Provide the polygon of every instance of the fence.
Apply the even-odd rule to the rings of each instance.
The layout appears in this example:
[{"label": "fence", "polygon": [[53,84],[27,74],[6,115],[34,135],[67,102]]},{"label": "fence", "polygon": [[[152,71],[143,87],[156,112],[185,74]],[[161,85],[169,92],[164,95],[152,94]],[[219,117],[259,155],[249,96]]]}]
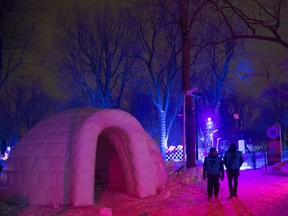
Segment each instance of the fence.
[{"label": "fence", "polygon": [[[267,164],[267,153],[265,152],[251,152],[253,153],[243,155],[243,158],[247,165],[255,169],[264,166],[266,164]],[[282,151],[282,161],[284,161],[288,160],[288,151]],[[266,159],[266,162],[265,161]]]},{"label": "fence", "polygon": [[[267,162],[267,153],[265,152],[253,152],[251,153],[243,154],[243,159],[246,165],[247,166],[255,169],[264,166]],[[172,149],[167,149],[166,152],[166,161],[172,160],[177,161],[182,161],[183,159],[183,149],[179,148],[176,148]],[[282,161],[284,161],[288,160],[288,151],[282,151]],[[265,161],[266,159],[266,163]]]}]

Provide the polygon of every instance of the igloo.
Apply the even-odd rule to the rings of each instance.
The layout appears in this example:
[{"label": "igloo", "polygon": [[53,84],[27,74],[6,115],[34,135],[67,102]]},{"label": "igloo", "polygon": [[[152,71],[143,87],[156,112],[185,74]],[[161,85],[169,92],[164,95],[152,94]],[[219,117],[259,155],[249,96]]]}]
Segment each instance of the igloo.
[{"label": "igloo", "polygon": [[14,196],[19,196],[27,198],[29,204],[42,205],[64,205],[85,206],[94,204],[95,171],[102,170],[102,177],[106,183],[124,185],[126,193],[141,198],[145,198],[156,194],[158,188],[165,185],[167,181],[167,171],[160,152],[156,144],[135,118],[127,112],[116,109],[73,109],[52,116],[40,122],[27,132],[19,141],[12,151],[0,178],[1,184],[0,192],[3,199],[8,199]]}]

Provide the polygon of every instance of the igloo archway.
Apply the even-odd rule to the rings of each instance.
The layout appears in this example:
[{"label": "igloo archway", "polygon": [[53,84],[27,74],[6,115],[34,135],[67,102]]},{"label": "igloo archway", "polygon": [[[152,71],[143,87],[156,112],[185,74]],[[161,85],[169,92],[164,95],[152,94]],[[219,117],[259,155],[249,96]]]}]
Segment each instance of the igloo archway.
[{"label": "igloo archway", "polygon": [[[70,205],[79,206],[92,205],[94,202],[94,183],[95,168],[108,165],[112,161],[105,161],[105,158],[101,156],[101,149],[112,148],[122,169],[126,190],[127,193],[140,198],[144,198],[155,194],[157,189],[165,184],[167,180],[167,173],[165,168],[165,164],[155,143],[135,118],[126,112],[114,109],[99,110],[95,109],[75,109],[54,115],[47,119],[40,122],[23,136],[13,150],[1,175],[1,194],[6,198],[13,196],[22,196],[27,198],[30,204],[43,205]],[[105,157],[109,160],[113,157]]]}]

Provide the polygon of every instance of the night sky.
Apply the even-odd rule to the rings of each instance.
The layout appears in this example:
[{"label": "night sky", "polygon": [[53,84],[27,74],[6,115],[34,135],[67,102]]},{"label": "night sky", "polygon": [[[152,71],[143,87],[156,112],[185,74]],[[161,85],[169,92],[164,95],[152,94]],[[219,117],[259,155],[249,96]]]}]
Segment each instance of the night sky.
[{"label": "night sky", "polygon": [[[251,85],[251,82],[240,75],[247,72],[261,74],[265,73],[261,59],[263,59],[269,66],[270,71],[278,76],[271,76],[272,81],[283,81],[288,82],[288,78],[287,73],[282,73],[280,77],[278,77],[279,71],[279,63],[282,63],[286,60],[287,65],[287,50],[275,43],[265,41],[247,40],[245,46],[247,57],[243,57],[236,62],[231,68],[233,70],[238,72],[238,75],[231,75],[233,84],[243,90],[248,94],[258,95],[267,84],[267,83],[260,84],[256,86]],[[82,4],[86,4],[92,1],[87,0],[76,1],[69,0],[65,1],[53,0],[45,0],[40,2],[35,0],[35,3],[46,9],[41,14],[39,19],[38,36],[42,46],[43,54],[49,58],[49,53],[53,47],[51,43],[55,35],[55,29],[53,26],[55,16],[59,11],[64,10],[75,2],[79,2]],[[45,73],[40,73],[40,76],[49,83],[52,78],[53,81],[53,74],[51,77],[51,72],[45,70]],[[115,0],[108,2],[113,2],[113,6],[119,4],[124,1]],[[258,76],[254,78],[256,82],[263,80],[263,76]],[[105,0],[95,0],[91,2],[96,3],[96,4],[106,2]],[[51,90],[50,84],[47,84],[47,89]],[[39,74],[38,67],[37,69],[38,73]]]},{"label": "night sky", "polygon": [[[96,5],[100,5],[108,1],[105,0],[47,0],[37,1],[39,0],[33,0],[31,1],[41,9],[41,13],[37,14],[38,18],[36,35],[36,39],[38,40],[40,47],[41,53],[43,56],[44,62],[49,61],[50,55],[53,51],[53,41],[55,38],[55,33],[57,30],[55,26],[55,18],[57,14],[67,10],[71,6],[75,3],[79,3],[82,5],[91,4]],[[43,67],[38,67],[36,66],[29,71],[33,77],[39,77],[39,79],[43,80],[45,89],[47,91],[51,94],[55,96],[59,96],[59,88],[54,84],[58,82],[57,78],[55,81],[55,74],[49,69],[43,69]],[[109,2],[116,6],[120,4],[125,1],[113,0],[109,0]],[[65,97],[65,93],[60,91],[63,96]]]}]

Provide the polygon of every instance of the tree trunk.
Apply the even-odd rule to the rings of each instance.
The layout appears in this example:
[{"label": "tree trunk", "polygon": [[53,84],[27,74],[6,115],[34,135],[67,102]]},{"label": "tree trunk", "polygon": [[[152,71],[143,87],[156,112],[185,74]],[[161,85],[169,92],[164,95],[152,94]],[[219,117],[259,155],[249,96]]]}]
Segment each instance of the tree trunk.
[{"label": "tree trunk", "polygon": [[167,145],[166,132],[166,112],[162,111],[160,111],[160,125],[161,123],[160,128],[161,128],[160,135],[160,149],[164,162],[166,159],[166,149]]},{"label": "tree trunk", "polygon": [[220,113],[221,101],[217,101],[215,109],[214,113],[215,111],[215,122],[214,120],[215,128],[213,129],[218,130],[219,130],[220,115]]},{"label": "tree trunk", "polygon": [[[191,41],[190,36],[190,30],[188,26],[188,14],[187,1],[179,0],[180,22],[181,33],[182,45],[182,86],[184,94],[191,88],[190,83],[190,51],[191,47],[190,45]],[[186,96],[185,99],[186,108],[185,106],[186,118],[186,126],[185,124],[186,132],[186,150],[187,158],[186,167],[188,168],[196,166],[195,153],[195,127],[194,114],[192,109],[193,105],[191,96]]]}]

